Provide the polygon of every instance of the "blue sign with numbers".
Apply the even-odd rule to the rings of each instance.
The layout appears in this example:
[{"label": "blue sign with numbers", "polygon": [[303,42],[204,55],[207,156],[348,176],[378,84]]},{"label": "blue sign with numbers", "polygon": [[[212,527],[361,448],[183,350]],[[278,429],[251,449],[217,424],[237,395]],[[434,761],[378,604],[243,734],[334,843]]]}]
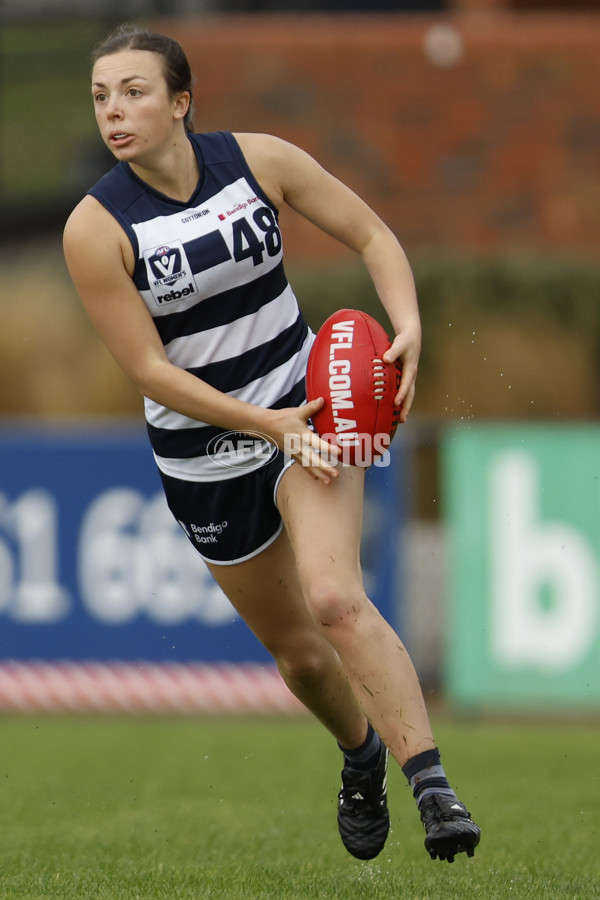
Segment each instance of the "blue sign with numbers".
[{"label": "blue sign with numbers", "polygon": [[[270,657],[239,618],[167,508],[145,432],[139,428],[104,426],[70,428],[0,428],[0,659],[37,660],[267,661]],[[363,559],[367,589],[384,615],[393,619],[398,579],[397,551],[401,512],[397,476],[401,445],[389,466],[374,467],[367,473]]]}]

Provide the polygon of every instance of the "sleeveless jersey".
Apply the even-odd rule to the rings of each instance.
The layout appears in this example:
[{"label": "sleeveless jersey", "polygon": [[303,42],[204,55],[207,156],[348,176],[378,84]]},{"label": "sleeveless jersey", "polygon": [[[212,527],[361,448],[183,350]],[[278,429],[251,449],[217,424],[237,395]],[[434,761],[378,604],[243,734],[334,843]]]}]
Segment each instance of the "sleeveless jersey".
[{"label": "sleeveless jersey", "polygon": [[[201,177],[190,202],[179,202],[160,193],[138,178],[127,163],[119,162],[89,191],[120,223],[131,242],[136,260],[133,280],[153,318],[169,360],[223,392],[261,407],[282,408],[304,403],[304,378],[309,351],[314,337],[303,318],[284,271],[277,210],[255,180],[236,141],[229,132],[189,135],[197,157]],[[264,441],[238,440],[230,432],[182,415],[145,397],[144,403],[147,427],[157,466],[166,474],[183,480],[206,481],[235,477],[272,455],[273,447]]]}]

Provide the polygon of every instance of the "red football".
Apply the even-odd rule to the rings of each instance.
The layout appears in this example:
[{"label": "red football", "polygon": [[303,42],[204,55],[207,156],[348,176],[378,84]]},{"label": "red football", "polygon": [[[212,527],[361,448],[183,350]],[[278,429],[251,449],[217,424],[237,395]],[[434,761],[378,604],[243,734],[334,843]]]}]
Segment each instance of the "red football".
[{"label": "red football", "polygon": [[327,319],[317,333],[308,361],[306,379],[307,400],[324,397],[324,406],[312,419],[316,431],[327,442],[338,445],[342,450],[340,461],[353,465],[367,466],[382,455],[389,446],[399,422],[399,412],[393,403],[401,378],[400,364],[385,364],[382,358],[391,343],[383,327],[371,316],[359,310],[341,309]]}]

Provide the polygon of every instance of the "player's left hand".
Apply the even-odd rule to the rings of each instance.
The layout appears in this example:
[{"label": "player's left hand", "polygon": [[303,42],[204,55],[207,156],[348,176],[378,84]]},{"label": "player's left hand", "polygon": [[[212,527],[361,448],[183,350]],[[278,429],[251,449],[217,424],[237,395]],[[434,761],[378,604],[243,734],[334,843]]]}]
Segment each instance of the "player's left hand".
[{"label": "player's left hand", "polygon": [[400,361],[402,373],[400,385],[394,401],[395,405],[400,411],[400,421],[405,422],[410,411],[415,395],[416,379],[421,346],[421,334],[420,323],[408,324],[397,333],[390,347],[383,355],[383,361],[391,365],[396,359]]}]

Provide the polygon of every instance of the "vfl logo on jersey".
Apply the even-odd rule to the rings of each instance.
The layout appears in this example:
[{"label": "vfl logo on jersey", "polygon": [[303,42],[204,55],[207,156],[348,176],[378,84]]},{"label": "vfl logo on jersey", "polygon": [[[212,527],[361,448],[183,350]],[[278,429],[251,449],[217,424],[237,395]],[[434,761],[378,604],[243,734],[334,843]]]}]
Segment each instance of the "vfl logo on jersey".
[{"label": "vfl logo on jersey", "polygon": [[178,301],[197,293],[197,287],[182,242],[176,239],[168,245],[162,245],[154,249],[144,251],[144,259],[146,267],[149,285],[156,303],[160,306]]}]

